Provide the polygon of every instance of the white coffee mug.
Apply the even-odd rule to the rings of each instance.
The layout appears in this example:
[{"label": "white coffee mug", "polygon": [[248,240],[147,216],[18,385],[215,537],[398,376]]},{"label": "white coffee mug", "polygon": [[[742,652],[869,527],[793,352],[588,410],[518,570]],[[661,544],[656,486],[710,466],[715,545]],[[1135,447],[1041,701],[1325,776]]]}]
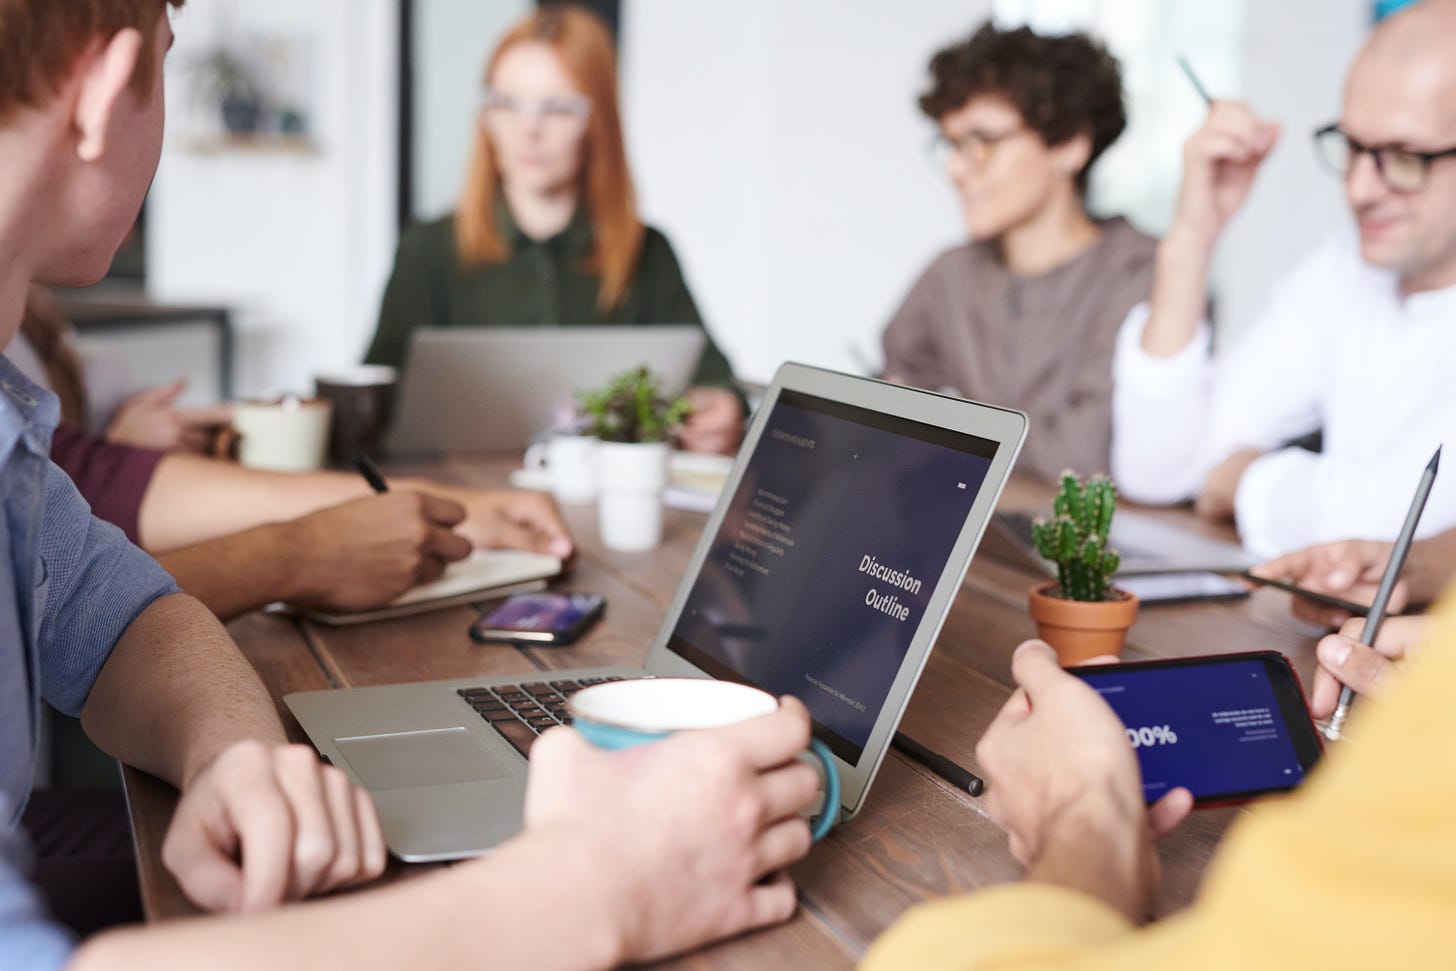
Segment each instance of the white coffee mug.
[{"label": "white coffee mug", "polygon": [[600,493],[599,504],[599,528],[602,541],[607,548],[623,552],[643,552],[656,548],[661,542],[663,519],[663,491],[667,481],[669,450],[665,443],[627,443],[603,442],[599,452]]},{"label": "white coffee mug", "polygon": [[569,435],[555,435],[545,442],[534,444],[527,449],[524,464],[527,469],[545,472],[550,484],[550,490],[558,502],[565,504],[588,504],[596,500],[598,493],[598,450],[600,443],[596,437]]},{"label": "white coffee mug", "polygon": [[330,425],[331,407],[327,400],[286,396],[273,401],[245,401],[234,404],[232,425],[239,435],[238,458],[241,464],[249,467],[277,471],[299,472],[317,470],[323,466]]}]

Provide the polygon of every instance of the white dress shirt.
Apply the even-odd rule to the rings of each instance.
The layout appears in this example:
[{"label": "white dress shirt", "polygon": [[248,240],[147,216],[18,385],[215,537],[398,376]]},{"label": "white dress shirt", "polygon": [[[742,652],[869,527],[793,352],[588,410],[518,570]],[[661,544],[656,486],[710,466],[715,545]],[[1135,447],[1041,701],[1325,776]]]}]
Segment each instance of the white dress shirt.
[{"label": "white dress shirt", "polygon": [[[1353,228],[1329,239],[1279,282],[1265,311],[1229,349],[1210,357],[1210,329],[1205,321],[1189,345],[1169,359],[1150,356],[1140,346],[1149,306],[1134,307],[1123,324],[1114,358],[1113,475],[1123,495],[1140,502],[1175,504],[1197,495],[1213,467],[1236,451],[1249,447],[1266,451],[1243,474],[1235,499],[1237,525],[1245,546],[1257,555],[1270,556],[1322,542],[1348,538],[1393,539],[1401,526],[1425,464],[1441,441],[1456,443],[1456,286],[1401,296],[1396,274],[1364,263]],[[1454,448],[1430,495],[1417,536],[1427,536],[1456,525],[1456,452]],[[1323,453],[1279,447],[1284,442],[1323,427]]]}]

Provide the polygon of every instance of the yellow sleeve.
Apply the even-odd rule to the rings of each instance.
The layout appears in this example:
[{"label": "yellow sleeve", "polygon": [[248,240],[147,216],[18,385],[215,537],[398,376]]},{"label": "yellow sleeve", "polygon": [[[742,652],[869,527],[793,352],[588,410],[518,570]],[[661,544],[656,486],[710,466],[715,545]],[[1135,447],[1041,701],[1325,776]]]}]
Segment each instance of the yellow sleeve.
[{"label": "yellow sleeve", "polygon": [[865,971],[948,971],[984,967],[1035,968],[1076,956],[1086,948],[1104,946],[1132,932],[1132,925],[1114,909],[1089,896],[1052,885],[1027,883],[989,889],[972,897],[954,898],[925,904],[911,910],[873,944],[861,967]]},{"label": "yellow sleeve", "polygon": [[1405,672],[1386,698],[1358,700],[1351,716],[1349,740],[1332,744],[1327,760],[1293,798],[1257,806],[1231,830],[1208,871],[1199,899],[1188,911],[1136,932],[1100,903],[1070,891],[1026,885],[925,905],[910,912],[871,947],[864,966],[872,971],[1001,968],[1229,969],[1314,967],[1367,969],[1452,966],[1451,926],[1456,926],[1456,695],[1456,609],[1447,608],[1433,626],[1417,668]]}]

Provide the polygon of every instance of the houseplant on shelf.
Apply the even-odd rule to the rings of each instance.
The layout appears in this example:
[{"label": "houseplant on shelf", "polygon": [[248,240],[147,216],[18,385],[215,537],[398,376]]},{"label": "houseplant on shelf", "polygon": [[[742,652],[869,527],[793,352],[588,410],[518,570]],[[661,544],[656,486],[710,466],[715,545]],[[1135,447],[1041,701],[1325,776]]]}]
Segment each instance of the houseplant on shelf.
[{"label": "houseplant on shelf", "polygon": [[1103,475],[1095,475],[1084,482],[1070,470],[1061,476],[1060,490],[1053,503],[1054,518],[1038,517],[1033,526],[1033,539],[1040,554],[1057,567],[1057,579],[1031,588],[1028,607],[1042,639],[1053,645],[1063,665],[1073,665],[1099,655],[1120,655],[1127,631],[1136,619],[1138,604],[1136,596],[1109,584],[1121,561],[1117,551],[1108,546],[1108,535],[1115,509],[1116,493],[1112,481]]},{"label": "houseplant on shelf", "polygon": [[655,548],[660,543],[662,526],[662,491],[666,486],[670,440],[690,408],[685,398],[664,396],[656,377],[644,366],[617,376],[600,390],[577,394],[589,424],[585,433],[598,438],[599,525],[604,546],[618,551],[639,552]]}]

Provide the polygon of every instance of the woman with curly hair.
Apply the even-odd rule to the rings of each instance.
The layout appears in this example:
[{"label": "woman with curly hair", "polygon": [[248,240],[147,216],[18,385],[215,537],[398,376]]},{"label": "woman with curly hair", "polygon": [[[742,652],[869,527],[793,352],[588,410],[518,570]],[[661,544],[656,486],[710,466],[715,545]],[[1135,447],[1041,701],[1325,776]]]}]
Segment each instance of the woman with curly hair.
[{"label": "woman with curly hair", "polygon": [[1108,469],[1111,434],[1111,362],[1116,332],[1129,309],[1149,296],[1156,243],[1120,217],[1099,221],[1088,214],[1085,200],[1090,168],[1126,124],[1119,65],[1101,44],[1085,35],[1042,36],[1025,27],[1003,31],[988,23],[965,41],[938,52],[930,63],[932,86],[919,100],[920,109],[937,124],[947,173],[957,193],[970,241],[941,255],[919,279],[884,332],[886,375],[893,380],[1017,407],[1029,413],[1032,425],[1018,468],[1046,479],[1071,466],[1085,474]]}]

